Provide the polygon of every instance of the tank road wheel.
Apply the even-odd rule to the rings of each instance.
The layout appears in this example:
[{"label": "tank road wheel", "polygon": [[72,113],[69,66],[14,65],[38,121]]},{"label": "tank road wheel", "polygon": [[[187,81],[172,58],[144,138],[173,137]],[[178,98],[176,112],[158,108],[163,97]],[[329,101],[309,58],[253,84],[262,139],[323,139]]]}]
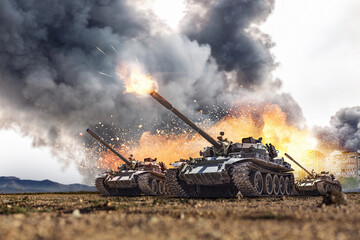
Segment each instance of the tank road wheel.
[{"label": "tank road wheel", "polygon": [[280,195],[284,195],[285,191],[285,180],[283,176],[280,176],[279,181],[280,185],[279,192]]},{"label": "tank road wheel", "polygon": [[280,184],[279,177],[276,175],[273,176],[273,182],[272,180],[273,184],[273,195],[278,195],[280,190]]},{"label": "tank road wheel", "polygon": [[264,182],[263,185],[264,183],[264,194],[266,194],[271,195],[273,191],[273,181],[271,176],[268,172],[267,174],[265,174],[263,178]]},{"label": "tank road wheel", "polygon": [[165,186],[163,181],[159,181],[159,189],[158,193],[162,195],[163,194],[165,194]]},{"label": "tank road wheel", "polygon": [[261,195],[263,190],[263,179],[262,174],[258,171],[254,172],[251,176],[251,183],[253,186],[255,190],[258,195]]},{"label": "tank road wheel", "polygon": [[156,179],[151,179],[150,182],[150,186],[152,191],[156,194],[158,194],[158,192],[159,188],[158,183]]},{"label": "tank road wheel", "polygon": [[285,191],[285,195],[289,195],[291,194],[292,186],[291,188],[291,183],[289,177],[285,177],[284,186]]}]

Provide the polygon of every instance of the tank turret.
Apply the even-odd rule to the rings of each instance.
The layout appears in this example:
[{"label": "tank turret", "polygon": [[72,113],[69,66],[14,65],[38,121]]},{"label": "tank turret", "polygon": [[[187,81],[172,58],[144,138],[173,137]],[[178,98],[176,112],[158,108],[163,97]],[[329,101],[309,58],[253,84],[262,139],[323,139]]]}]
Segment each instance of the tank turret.
[{"label": "tank turret", "polygon": [[198,133],[212,145],[211,147],[205,147],[204,151],[200,151],[200,155],[205,157],[218,156],[222,156],[241,151],[245,153],[252,152],[257,152],[258,154],[267,155],[270,159],[274,159],[278,156],[276,148],[271,143],[264,145],[262,142],[262,138],[256,139],[252,137],[244,138],[242,139],[242,143],[234,143],[224,138],[224,132],[220,132],[220,136],[217,137],[218,141],[213,138],[207,133],[200,128],[180,112],[170,103],[160,95],[154,91],[150,95],[157,101],[166,108],[172,112],[193,129]]}]

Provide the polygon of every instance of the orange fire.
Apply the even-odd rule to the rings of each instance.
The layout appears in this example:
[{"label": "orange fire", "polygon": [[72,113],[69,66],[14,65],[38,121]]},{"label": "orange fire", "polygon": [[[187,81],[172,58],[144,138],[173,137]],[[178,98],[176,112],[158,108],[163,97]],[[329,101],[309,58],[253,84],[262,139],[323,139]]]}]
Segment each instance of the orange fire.
[{"label": "orange fire", "polygon": [[116,68],[116,73],[120,78],[124,80],[126,89],[125,92],[128,93],[135,93],[144,95],[158,90],[157,82],[153,79],[151,75],[147,74],[148,75],[144,74],[140,66],[135,64],[127,64],[126,66],[122,64],[121,64]]},{"label": "orange fire", "polygon": [[[241,142],[242,138],[251,136],[255,138],[263,137],[263,143],[271,143],[276,146],[279,151],[279,156],[284,156],[285,151],[289,154],[304,166],[310,170],[314,168],[314,159],[309,158],[309,152],[316,151],[317,140],[313,137],[308,129],[301,130],[287,122],[286,115],[278,105],[270,104],[264,104],[260,106],[246,106],[242,105],[234,106],[232,113],[227,116],[212,126],[199,126],[215,138],[220,131],[224,131],[226,136],[230,141],[237,142]],[[129,143],[127,145],[127,149],[117,149],[126,156],[133,154],[136,159],[140,161],[147,157],[158,158],[158,160],[168,164],[184,158],[195,157],[199,157],[199,151],[210,144],[198,134],[190,132],[181,134],[169,133],[165,134],[160,131],[156,134],[144,133],[136,145]],[[127,93],[135,93],[145,95],[158,90],[157,82],[149,75],[144,74],[140,66],[128,64],[126,65],[120,64],[117,69],[118,76],[124,80]],[[122,162],[110,152],[103,152],[99,161],[99,168],[110,168],[115,171]],[[298,172],[301,171],[299,167],[292,163],[293,168]],[[315,161],[325,161],[325,159],[318,159]],[[291,163],[288,159],[285,160]]]},{"label": "orange fire", "polygon": [[[279,156],[284,156],[285,151],[311,171],[314,167],[313,159],[309,158],[309,151],[316,150],[317,139],[313,137],[308,129],[301,130],[289,124],[286,120],[286,113],[283,112],[278,105],[270,104],[265,104],[258,107],[239,106],[235,107],[233,112],[212,126],[200,126],[213,137],[216,138],[220,131],[225,131],[225,137],[234,142],[241,142],[242,138],[251,136],[255,138],[263,137],[263,143],[272,143],[279,151]],[[142,160],[147,157],[157,158],[167,164],[177,161],[182,158],[199,157],[199,151],[210,144],[198,134],[189,132],[180,134],[171,133],[167,134],[159,132],[156,135],[149,132],[144,132],[136,146],[128,144],[128,150],[121,149],[125,156],[129,156],[130,153],[134,155],[137,160]],[[119,164],[119,160],[110,152],[102,155],[100,162],[115,170]],[[297,171],[301,171],[299,167],[292,163],[293,168]],[[325,159],[317,159],[317,161],[325,161]],[[257,113],[255,118],[253,113]],[[287,158],[285,160],[291,163]]]}]

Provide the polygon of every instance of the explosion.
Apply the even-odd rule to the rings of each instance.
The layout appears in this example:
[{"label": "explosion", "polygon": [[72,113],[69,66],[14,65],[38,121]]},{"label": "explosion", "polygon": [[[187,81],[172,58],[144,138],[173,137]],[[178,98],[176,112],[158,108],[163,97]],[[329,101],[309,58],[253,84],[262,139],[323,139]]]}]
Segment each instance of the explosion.
[{"label": "explosion", "polygon": [[[218,135],[220,131],[225,131],[225,137],[234,142],[241,142],[242,138],[251,136],[255,138],[263,137],[263,143],[271,143],[276,146],[279,151],[279,156],[282,157],[286,151],[304,166],[310,170],[314,168],[314,159],[308,157],[312,151],[320,151],[316,147],[317,140],[313,137],[308,129],[301,130],[291,125],[287,122],[286,113],[282,111],[278,105],[270,104],[263,105],[254,107],[241,105],[234,106],[231,113],[212,126],[203,123],[197,124],[207,133],[214,138]],[[157,133],[144,132],[137,144],[127,143],[125,148],[117,149],[126,156],[133,154],[137,160],[141,161],[145,158],[149,157],[156,158],[168,165],[172,162],[191,157],[195,158],[199,156],[199,151],[205,147],[210,145],[207,141],[194,131],[188,131],[181,134],[170,133],[166,134],[161,131],[157,131]],[[100,161],[100,166],[106,166],[111,169],[116,170],[120,163],[120,160],[110,152],[103,152]],[[297,173],[300,174],[300,168],[294,164],[291,164]],[[317,159],[317,161],[325,161],[325,159]],[[285,160],[291,163],[287,158]]]},{"label": "explosion", "polygon": [[[227,139],[233,142],[241,142],[243,138],[251,136],[255,138],[263,137],[263,143],[272,143],[279,151],[279,156],[283,158],[285,151],[297,160],[306,168],[310,169],[324,170],[325,162],[325,155],[315,158],[316,153],[326,150],[317,149],[317,140],[308,129],[300,129],[290,124],[287,118],[287,114],[281,110],[280,106],[275,104],[249,105],[234,103],[229,114],[215,124],[211,126],[205,123],[197,123],[199,127],[214,138],[223,130]],[[118,151],[125,156],[134,155],[137,160],[141,161],[145,158],[149,157],[156,158],[168,165],[172,162],[191,157],[195,158],[199,156],[199,152],[205,147],[211,145],[201,136],[192,130],[179,134],[174,132],[166,133],[159,131],[155,134],[148,132],[143,133],[138,143],[129,142],[124,144]],[[121,63],[117,69],[117,73],[120,78],[124,79],[126,89],[125,93],[135,93],[143,95],[149,94],[172,112],[174,107],[157,93],[158,87],[156,81],[148,74],[144,74],[140,66],[136,65],[122,65]],[[115,171],[122,162],[110,152],[102,152],[99,162],[99,168],[109,168]],[[292,164],[296,174],[304,176],[301,169],[296,165]],[[287,158],[285,160],[291,163]]]},{"label": "explosion", "polygon": [[147,74],[147,75],[143,74],[143,72],[139,65],[133,64],[125,65],[121,64],[116,68],[116,73],[120,78],[124,80],[126,90],[124,91],[127,93],[135,93],[143,95],[153,92],[158,90],[157,82],[153,80],[151,75]]}]

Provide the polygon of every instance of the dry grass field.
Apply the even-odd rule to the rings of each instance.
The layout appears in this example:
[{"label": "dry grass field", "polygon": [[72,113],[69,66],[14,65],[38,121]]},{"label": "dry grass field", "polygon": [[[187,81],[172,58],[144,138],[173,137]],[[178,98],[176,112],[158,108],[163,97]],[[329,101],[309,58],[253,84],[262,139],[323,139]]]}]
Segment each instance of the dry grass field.
[{"label": "dry grass field", "polygon": [[348,204],[337,206],[321,206],[322,197],[314,197],[260,198],[208,199],[186,199],[167,197],[103,197],[97,194],[44,194],[22,195],[0,195],[0,239],[146,239],[292,239],[322,239],[327,240],[360,239],[360,194],[347,194]]}]

